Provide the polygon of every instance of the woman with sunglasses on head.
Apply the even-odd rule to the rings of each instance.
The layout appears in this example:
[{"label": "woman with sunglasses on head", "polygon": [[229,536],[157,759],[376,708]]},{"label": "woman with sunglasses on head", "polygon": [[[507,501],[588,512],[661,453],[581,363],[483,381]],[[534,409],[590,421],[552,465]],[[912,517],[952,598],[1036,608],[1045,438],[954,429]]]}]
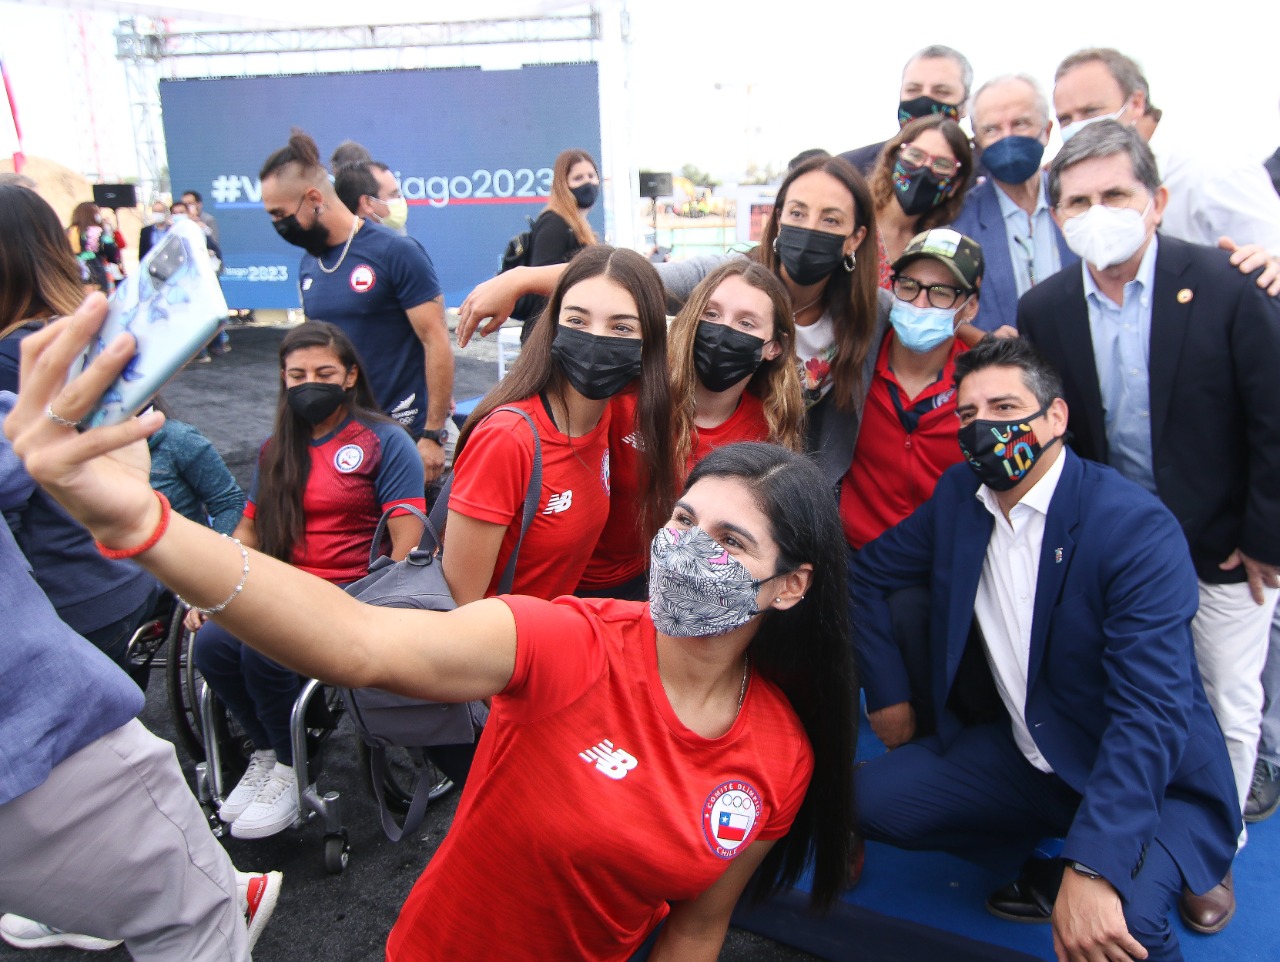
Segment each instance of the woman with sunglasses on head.
[{"label": "woman with sunglasses on head", "polygon": [[911,121],[885,144],[869,182],[876,209],[880,286],[890,290],[893,263],[900,257],[908,242],[919,233],[954,221],[961,210],[969,185],[974,156],[967,137],[959,125],[944,114],[934,114]]},{"label": "woman with sunglasses on head", "polygon": [[[745,258],[735,258],[719,266],[698,286],[668,329],[674,459],[682,479],[710,450],[739,441],[768,441],[796,451],[803,449],[803,400],[796,371],[794,325],[787,289],[768,269]],[[609,517],[576,592],[581,597],[608,597],[640,600],[647,596],[648,543],[653,533],[640,527],[636,507],[648,497],[640,478],[635,417],[637,394],[630,390],[613,398],[610,429],[611,485]]]},{"label": "woman with sunglasses on head", "polygon": [[808,460],[772,445],[742,444],[719,448],[698,464],[652,550],[654,572],[648,604],[564,598],[552,602],[515,596],[485,600],[445,613],[364,605],[330,584],[167,513],[147,483],[144,437],[163,422],[158,413],[81,434],[71,428],[126,365],[134,348],[128,335],[112,345],[68,388],[63,371],[100,327],[106,303],[94,296],[69,320],[33,335],[24,352],[23,392],[7,426],[29,470],[111,550],[127,552],[188,600],[219,610],[216,620],[273,659],[313,677],[349,687],[375,686],[436,702],[493,699],[493,710],[452,829],[407,901],[387,946],[391,962],[496,957],[626,960],[651,938],[653,961],[716,959],[734,906],[753,876],[756,895],[795,883],[812,858],[811,901],[824,908],[837,899],[845,879],[852,826],[853,680],[838,519],[822,478]]},{"label": "woman with sunglasses on head", "polygon": [[522,416],[498,408],[513,407],[524,411],[536,425],[542,458],[542,486],[534,519],[520,547],[512,591],[549,599],[575,590],[609,515],[611,476],[610,399],[633,386],[637,399],[633,418],[644,498],[631,509],[649,538],[669,511],[679,473],[673,468],[666,358],[666,327],[660,284],[651,264],[634,251],[598,245],[584,249],[567,266],[520,356],[506,377],[484,398],[463,427],[456,449],[445,538],[444,575],[459,605],[494,594],[520,535],[523,507],[533,467],[534,437]]}]

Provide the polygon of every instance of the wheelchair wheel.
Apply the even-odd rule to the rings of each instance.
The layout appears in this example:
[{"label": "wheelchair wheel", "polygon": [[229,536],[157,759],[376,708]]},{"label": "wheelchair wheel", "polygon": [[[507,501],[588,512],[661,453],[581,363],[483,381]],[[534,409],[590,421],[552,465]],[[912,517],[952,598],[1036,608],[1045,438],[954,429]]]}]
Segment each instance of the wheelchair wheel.
[{"label": "wheelchair wheel", "polygon": [[[167,693],[178,741],[190,757],[197,761],[204,761],[205,755],[199,706],[199,691],[202,683],[192,657],[195,634],[185,629],[179,616],[177,623],[177,630],[170,633],[165,664]],[[185,616],[185,608],[181,606],[180,614]]]},{"label": "wheelchair wheel", "polygon": [[[389,811],[401,815],[407,812],[413,797],[413,790],[417,780],[417,769],[408,751],[402,748],[392,748],[387,751],[387,769],[383,789]],[[428,777],[431,788],[428,795],[428,800],[433,801],[447,793],[454,787],[454,783],[432,763],[428,761]],[[378,794],[373,783],[369,747],[358,739],[357,748],[360,768],[363,773],[363,781],[370,796],[376,800]]]},{"label": "wheelchair wheel", "polygon": [[[186,607],[180,604],[175,611],[169,633],[165,663],[167,694],[178,742],[195,762],[205,761],[205,755],[199,696],[203,681],[193,659],[195,635],[184,627],[182,622]],[[244,734],[223,709],[219,714],[218,729],[219,743],[231,750],[224,749],[224,763],[237,777],[252,750]]]}]

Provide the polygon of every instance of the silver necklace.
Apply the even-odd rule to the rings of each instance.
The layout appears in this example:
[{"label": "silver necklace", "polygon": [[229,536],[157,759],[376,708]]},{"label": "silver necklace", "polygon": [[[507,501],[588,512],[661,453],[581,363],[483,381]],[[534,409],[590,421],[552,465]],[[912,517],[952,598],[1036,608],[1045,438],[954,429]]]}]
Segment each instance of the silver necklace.
[{"label": "silver necklace", "polygon": [[793,312],[793,320],[796,320],[800,314],[817,304],[822,295],[820,294],[807,304],[798,309]]},{"label": "silver necklace", "polygon": [[351,229],[347,240],[339,259],[332,268],[326,268],[319,256],[317,255],[317,263],[323,273],[331,274],[337,271],[343,262],[351,245],[360,222],[359,218],[353,216]]},{"label": "silver necklace", "polygon": [[740,712],[744,701],[746,688],[749,675],[749,659],[744,654],[744,669],[737,706],[735,713],[735,719]]}]

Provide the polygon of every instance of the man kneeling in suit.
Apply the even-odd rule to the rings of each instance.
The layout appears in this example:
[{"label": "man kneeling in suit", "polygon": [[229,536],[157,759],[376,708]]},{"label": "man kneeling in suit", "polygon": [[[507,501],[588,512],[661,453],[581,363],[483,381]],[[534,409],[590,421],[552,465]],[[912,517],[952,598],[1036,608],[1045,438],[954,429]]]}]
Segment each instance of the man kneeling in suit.
[{"label": "man kneeling in suit", "polygon": [[[988,340],[956,359],[960,444],[968,462],[944,472],[930,501],[861,551],[850,575],[856,642],[872,726],[892,750],[858,769],[858,821],[866,837],[906,848],[947,850],[975,858],[1019,845],[1025,854],[1041,836],[1064,836],[1062,879],[1051,921],[1059,960],[1130,957],[1176,961],[1183,957],[1167,917],[1184,883],[1198,893],[1215,886],[1231,862],[1242,823],[1229,758],[1197,672],[1189,626],[1196,609],[1196,577],[1179,524],[1160,501],[1110,468],[1082,460],[1062,445],[1068,414],[1059,377],[1025,340]],[[928,664],[908,665],[895,639],[888,597],[912,586],[928,586],[930,644],[914,648]],[[995,720],[963,725],[957,710],[957,673],[984,660],[996,685]],[[917,731],[914,703],[929,709],[933,731]]]}]

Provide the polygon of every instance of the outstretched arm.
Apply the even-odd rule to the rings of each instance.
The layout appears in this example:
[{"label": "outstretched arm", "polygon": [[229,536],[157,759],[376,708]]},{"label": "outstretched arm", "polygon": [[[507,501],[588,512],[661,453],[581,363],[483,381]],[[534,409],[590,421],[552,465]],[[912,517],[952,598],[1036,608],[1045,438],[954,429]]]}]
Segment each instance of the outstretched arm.
[{"label": "outstretched arm", "polygon": [[[376,686],[413,696],[442,701],[464,701],[496,694],[507,685],[515,665],[515,624],[510,610],[499,601],[486,601],[448,613],[374,607],[362,604],[331,584],[253,551],[243,589],[214,620],[260,652],[309,676],[351,687]],[[128,334],[114,341],[86,372],[64,386],[67,368],[95,335],[106,315],[106,300],[95,293],[74,314],[25,339],[22,349],[21,394],[4,427],[30,474],[105,545],[124,549],[146,542],[160,523],[161,507],[149,484],[146,438],[164,422],[156,412],[118,425],[80,432],[59,425],[45,415],[48,407],[67,420],[83,418],[132,357],[136,346]],[[208,608],[224,601],[243,578],[243,556],[233,542],[174,514],[163,537],[136,560],[190,602]]]},{"label": "outstretched arm", "polygon": [[519,298],[526,294],[550,295],[566,265],[562,263],[536,267],[517,267],[478,284],[465,299],[459,309],[459,320],[456,331],[459,347],[465,347],[477,329],[482,338],[497,330],[510,316]]}]

